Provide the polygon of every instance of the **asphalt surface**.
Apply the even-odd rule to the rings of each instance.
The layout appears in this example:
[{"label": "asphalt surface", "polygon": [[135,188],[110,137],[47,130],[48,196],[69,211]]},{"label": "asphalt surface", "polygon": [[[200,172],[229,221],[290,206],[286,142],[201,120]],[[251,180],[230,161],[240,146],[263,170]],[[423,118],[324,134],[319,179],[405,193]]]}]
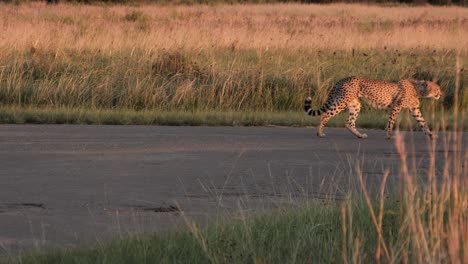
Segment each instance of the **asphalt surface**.
[{"label": "asphalt surface", "polygon": [[[327,138],[316,138],[314,128],[253,127],[189,127],[121,126],[39,125],[0,125],[0,254],[13,254],[30,248],[87,246],[130,234],[149,231],[162,232],[186,226],[186,221],[194,221],[201,225],[225,220],[225,216],[237,218],[247,214],[266,211],[276,207],[296,205],[307,199],[341,198],[349,191],[360,192],[354,169],[358,161],[369,189],[376,189],[386,168],[390,173],[387,190],[398,186],[399,158],[394,142],[385,138],[385,132],[380,130],[361,130],[370,137],[360,140],[344,129],[326,128]],[[421,131],[406,136],[406,143],[414,147],[414,162],[422,176],[429,165],[428,140]],[[445,147],[439,142],[436,149],[437,160],[442,160]],[[436,170],[441,171],[443,162],[438,162]],[[464,132],[463,137],[467,143],[468,134]],[[460,148],[466,150],[466,144]]]}]

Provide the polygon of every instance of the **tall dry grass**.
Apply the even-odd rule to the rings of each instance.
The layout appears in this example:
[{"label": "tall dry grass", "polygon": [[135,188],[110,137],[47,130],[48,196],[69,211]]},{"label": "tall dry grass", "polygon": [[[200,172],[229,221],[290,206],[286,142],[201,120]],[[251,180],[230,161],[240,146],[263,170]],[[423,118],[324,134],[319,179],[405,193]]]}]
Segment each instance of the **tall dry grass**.
[{"label": "tall dry grass", "polygon": [[[277,4],[259,5],[173,6],[144,5],[137,7],[124,6],[46,5],[38,2],[17,6],[0,4],[0,102],[5,106],[26,107],[156,110],[246,111],[300,111],[304,97],[312,95],[317,108],[324,102],[329,88],[339,79],[353,75],[392,81],[410,77],[425,79],[438,78],[445,93],[443,105],[447,108],[452,108],[455,78],[453,69],[456,51],[461,53],[461,66],[466,65],[468,41],[468,10],[460,7],[384,7],[342,4],[326,5]],[[468,92],[460,88],[460,107],[468,106]],[[468,82],[468,76],[462,72],[461,85]]]},{"label": "tall dry grass", "polygon": [[90,49],[98,49],[102,52],[112,52],[124,49],[140,49],[150,53],[162,49],[203,49],[222,48],[263,50],[268,49],[326,49],[337,50],[393,48],[402,50],[431,48],[435,49],[452,50],[462,47],[465,51],[468,44],[468,12],[466,8],[454,7],[385,7],[341,4],[327,5],[276,4],[264,5],[172,6],[142,6],[138,7],[118,6],[73,6],[67,5],[49,6],[38,3],[18,6],[1,5],[2,37],[0,41],[0,47],[20,50],[34,48],[54,50],[59,57],[61,51],[69,49],[85,50]]}]

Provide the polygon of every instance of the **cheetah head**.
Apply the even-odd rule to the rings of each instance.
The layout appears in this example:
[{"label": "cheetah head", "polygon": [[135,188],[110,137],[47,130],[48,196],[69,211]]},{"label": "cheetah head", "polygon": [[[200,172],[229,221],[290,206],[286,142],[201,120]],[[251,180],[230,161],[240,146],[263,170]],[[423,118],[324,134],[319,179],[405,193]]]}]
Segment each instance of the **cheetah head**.
[{"label": "cheetah head", "polygon": [[420,97],[431,98],[438,100],[441,96],[442,94],[440,86],[435,83],[436,82],[420,80],[415,80],[417,81],[412,81],[415,86],[417,91],[418,91]]}]

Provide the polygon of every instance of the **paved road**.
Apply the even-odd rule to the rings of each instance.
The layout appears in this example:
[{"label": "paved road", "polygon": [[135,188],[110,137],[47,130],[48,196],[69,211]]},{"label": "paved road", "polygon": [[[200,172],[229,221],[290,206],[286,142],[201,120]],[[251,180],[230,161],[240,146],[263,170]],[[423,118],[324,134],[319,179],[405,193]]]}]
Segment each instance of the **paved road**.
[{"label": "paved road", "polygon": [[[316,138],[314,128],[246,127],[186,127],[43,125],[1,125],[0,133],[0,254],[7,254],[32,247],[53,246],[64,247],[94,243],[134,232],[170,230],[184,225],[184,217],[202,224],[213,222],[229,213],[230,217],[238,215],[240,210],[249,213],[284,205],[296,204],[311,197],[341,196],[350,190],[358,191],[354,169],[357,160],[361,162],[365,178],[370,187],[377,186],[386,167],[392,172],[387,188],[396,187],[399,159],[393,142],[385,139],[385,132],[378,130],[364,130],[370,138],[360,141],[343,129],[327,129],[327,139]],[[416,160],[419,170],[424,171],[428,165],[426,138],[420,131],[413,134]],[[443,146],[439,143],[437,154],[441,160]],[[464,133],[464,143],[468,135]]]}]

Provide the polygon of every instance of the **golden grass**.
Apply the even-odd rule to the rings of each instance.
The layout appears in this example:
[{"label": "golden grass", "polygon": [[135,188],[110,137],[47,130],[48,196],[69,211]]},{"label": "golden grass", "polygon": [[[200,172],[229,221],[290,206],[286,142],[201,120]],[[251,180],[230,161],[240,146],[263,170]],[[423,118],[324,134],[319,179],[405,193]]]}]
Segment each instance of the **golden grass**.
[{"label": "golden grass", "polygon": [[0,48],[23,50],[33,47],[55,51],[58,57],[63,49],[97,49],[103,52],[110,52],[126,49],[139,49],[150,53],[160,49],[192,49],[197,50],[219,48],[267,50],[272,49],[326,49],[339,50],[392,48],[401,50],[416,49],[435,49],[452,50],[461,49],[464,53],[468,45],[468,9],[459,7],[386,7],[342,4],[324,5],[275,4],[262,5],[168,6],[149,5],[137,7],[121,6],[110,6],[64,5],[50,6],[40,3],[31,3],[18,6],[1,4],[0,22],[1,26]]},{"label": "golden grass", "polygon": [[[322,5],[308,5],[294,4],[162,6],[156,5],[130,6],[46,5],[42,3],[31,3],[18,6],[0,4],[0,101],[3,105],[15,107],[76,108],[163,111],[299,111],[306,96],[313,95],[313,107],[320,107],[326,99],[328,91],[336,81],[351,75],[393,81],[411,77],[425,79],[439,78],[444,94],[443,102],[435,104],[423,103],[423,108],[431,107],[451,109],[454,100],[455,80],[454,71],[456,54],[460,54],[461,72],[466,63],[468,42],[468,10],[460,7],[386,7],[344,4]],[[468,93],[462,86],[468,82],[466,71],[461,73],[458,106],[464,109],[468,104]]]}]

